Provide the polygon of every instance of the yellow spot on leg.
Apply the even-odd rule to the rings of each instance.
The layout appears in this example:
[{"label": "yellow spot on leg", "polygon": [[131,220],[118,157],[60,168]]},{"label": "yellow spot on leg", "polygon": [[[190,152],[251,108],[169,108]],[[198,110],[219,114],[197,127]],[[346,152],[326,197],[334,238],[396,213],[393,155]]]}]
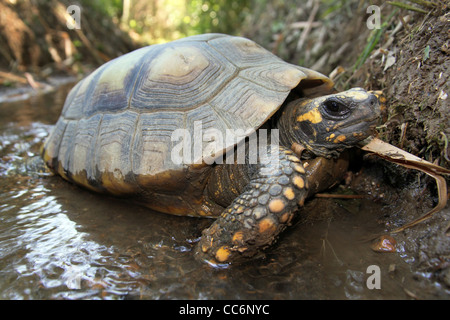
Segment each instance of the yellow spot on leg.
[{"label": "yellow spot on leg", "polygon": [[298,205],[302,207],[303,206],[305,201],[305,197],[303,197],[298,201]]},{"label": "yellow spot on leg", "polygon": [[287,212],[280,217],[280,222],[282,223],[286,223],[290,221],[292,217],[291,213]]},{"label": "yellow spot on leg", "polygon": [[272,212],[276,213],[280,212],[285,209],[285,205],[283,201],[284,200],[278,199],[274,199],[270,201],[269,206],[269,210]]},{"label": "yellow spot on leg", "polygon": [[231,251],[226,247],[223,246],[217,250],[215,257],[219,262],[223,262],[227,261],[230,255],[231,255]]},{"label": "yellow spot on leg", "polygon": [[262,233],[272,233],[276,230],[276,226],[274,222],[271,218],[264,218],[259,224],[259,232]]},{"label": "yellow spot on leg", "polygon": [[289,161],[297,163],[300,162],[299,158],[296,156],[293,155],[289,155],[286,157]]},{"label": "yellow spot on leg", "polygon": [[298,164],[297,164],[294,166],[294,170],[298,172],[299,173],[300,173],[304,174],[305,172],[305,171],[302,165]]},{"label": "yellow spot on leg", "polygon": [[236,213],[239,214],[243,212],[244,211],[244,207],[243,206],[239,206],[236,210]]},{"label": "yellow spot on leg", "polygon": [[242,231],[237,231],[233,236],[232,241],[233,243],[237,243],[242,242],[244,236]]},{"label": "yellow spot on leg", "polygon": [[290,187],[288,187],[284,189],[283,194],[288,200],[293,200],[295,198],[295,194],[293,189]]},{"label": "yellow spot on leg", "polygon": [[293,179],[293,183],[297,188],[302,189],[304,188],[305,184],[304,180],[299,176],[295,176]]}]

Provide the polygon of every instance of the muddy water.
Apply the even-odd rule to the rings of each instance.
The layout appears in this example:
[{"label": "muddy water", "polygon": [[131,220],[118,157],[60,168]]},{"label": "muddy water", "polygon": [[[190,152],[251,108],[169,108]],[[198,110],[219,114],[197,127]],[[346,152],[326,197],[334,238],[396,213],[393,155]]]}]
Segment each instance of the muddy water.
[{"label": "muddy water", "polygon": [[[299,299],[409,299],[417,293],[420,298],[446,298],[445,290],[430,281],[426,275],[411,271],[409,258],[399,244],[397,253],[376,253],[370,249],[370,242],[366,241],[368,235],[383,232],[384,228],[379,219],[390,209],[369,200],[354,200],[340,201],[325,199],[316,199],[307,204],[302,217],[283,235],[278,243],[263,255],[245,264],[225,269],[213,269],[195,260],[191,252],[202,231],[212,220],[177,217],[161,214],[112,198],[90,193],[66,182],[55,176],[41,176],[27,173],[26,159],[38,154],[40,145],[57,119],[70,85],[57,91],[27,100],[0,104],[0,299]],[[370,265],[378,266],[380,271],[379,281],[381,289],[369,289],[368,282],[373,283],[367,270]]]}]

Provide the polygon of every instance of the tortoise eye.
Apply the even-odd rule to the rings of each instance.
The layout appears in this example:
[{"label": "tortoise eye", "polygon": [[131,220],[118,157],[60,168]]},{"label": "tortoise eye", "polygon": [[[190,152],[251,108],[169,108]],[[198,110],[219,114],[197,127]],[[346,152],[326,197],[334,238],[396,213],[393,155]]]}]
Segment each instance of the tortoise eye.
[{"label": "tortoise eye", "polygon": [[323,109],[326,114],[327,115],[332,118],[336,118],[341,119],[345,117],[346,115],[350,113],[350,108],[349,108],[344,104],[340,102],[333,99],[328,99],[330,100],[326,100],[323,104]]}]

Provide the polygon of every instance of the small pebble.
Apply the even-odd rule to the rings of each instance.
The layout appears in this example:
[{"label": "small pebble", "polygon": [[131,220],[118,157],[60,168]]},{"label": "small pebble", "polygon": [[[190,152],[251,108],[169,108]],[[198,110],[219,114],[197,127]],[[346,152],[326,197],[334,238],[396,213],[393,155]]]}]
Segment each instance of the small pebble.
[{"label": "small pebble", "polygon": [[371,249],[375,251],[376,252],[396,252],[396,242],[394,238],[385,234],[374,241],[371,245]]}]

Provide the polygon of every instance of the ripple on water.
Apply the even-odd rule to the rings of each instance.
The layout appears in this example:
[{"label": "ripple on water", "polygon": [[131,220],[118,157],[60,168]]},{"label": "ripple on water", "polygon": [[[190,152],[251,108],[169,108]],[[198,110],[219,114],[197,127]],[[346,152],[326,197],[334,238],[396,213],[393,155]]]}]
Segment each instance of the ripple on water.
[{"label": "ripple on water", "polygon": [[70,219],[55,196],[49,195],[50,191],[40,184],[32,188],[6,192],[1,197],[1,201],[8,203],[1,206],[0,251],[0,270],[7,278],[0,282],[1,297],[6,299],[47,298],[87,298],[115,296],[125,294],[137,284],[131,275],[124,276],[127,272],[126,266],[114,259],[117,254],[112,246],[105,246],[89,239],[88,234],[80,230],[81,226]]}]

